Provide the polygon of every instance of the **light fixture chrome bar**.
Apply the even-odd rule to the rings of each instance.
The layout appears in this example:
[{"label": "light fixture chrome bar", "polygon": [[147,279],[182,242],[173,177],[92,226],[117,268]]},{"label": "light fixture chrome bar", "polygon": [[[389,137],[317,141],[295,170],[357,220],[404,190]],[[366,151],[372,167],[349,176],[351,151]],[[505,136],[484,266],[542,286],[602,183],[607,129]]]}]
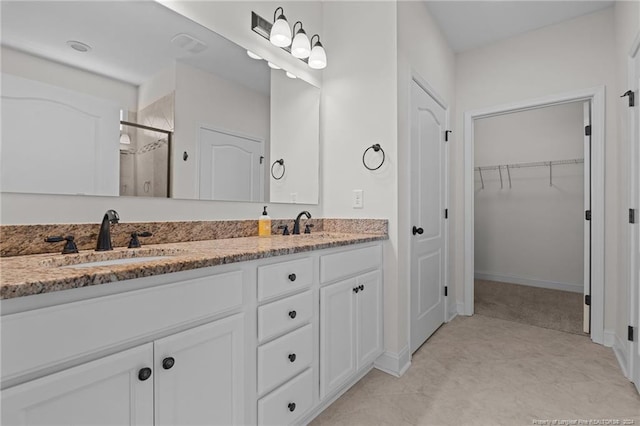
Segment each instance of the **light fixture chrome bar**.
[{"label": "light fixture chrome bar", "polygon": [[[492,170],[498,170],[499,167],[503,167],[507,166],[510,168],[517,168],[540,167],[548,167],[550,164],[554,166],[559,165],[565,165],[580,164],[584,163],[584,159],[571,159],[567,160],[562,160],[546,161],[526,163],[519,163],[499,165],[481,166],[483,171]],[[478,171],[481,167],[475,167],[474,170]]]}]

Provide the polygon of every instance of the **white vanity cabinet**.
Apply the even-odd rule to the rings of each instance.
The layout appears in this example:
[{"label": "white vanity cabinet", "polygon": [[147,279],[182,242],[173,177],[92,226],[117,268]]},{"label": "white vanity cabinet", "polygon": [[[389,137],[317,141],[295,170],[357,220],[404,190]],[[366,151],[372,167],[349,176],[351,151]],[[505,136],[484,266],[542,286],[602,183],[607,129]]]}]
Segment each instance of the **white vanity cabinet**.
[{"label": "white vanity cabinet", "polygon": [[[337,267],[340,262],[349,265],[348,273],[355,274],[353,277],[329,284],[320,288],[320,397],[325,398],[343,386],[359,372],[371,365],[383,351],[382,328],[382,286],[381,271],[378,269],[381,261],[381,253],[379,245],[332,255],[321,257],[321,272],[327,271],[323,276],[333,278],[340,276]],[[371,272],[360,273],[367,270]]]},{"label": "white vanity cabinet", "polygon": [[67,425],[72,426],[95,425],[153,425],[153,381],[152,376],[143,381],[138,378],[143,368],[150,368],[153,364],[153,344],[149,343],[144,345],[109,356],[2,391],[2,425]]},{"label": "white vanity cabinet", "polygon": [[367,243],[128,280],[122,282],[2,301],[1,344],[2,425],[201,425],[294,425],[307,423],[327,405],[365,374],[382,351],[382,242]]}]

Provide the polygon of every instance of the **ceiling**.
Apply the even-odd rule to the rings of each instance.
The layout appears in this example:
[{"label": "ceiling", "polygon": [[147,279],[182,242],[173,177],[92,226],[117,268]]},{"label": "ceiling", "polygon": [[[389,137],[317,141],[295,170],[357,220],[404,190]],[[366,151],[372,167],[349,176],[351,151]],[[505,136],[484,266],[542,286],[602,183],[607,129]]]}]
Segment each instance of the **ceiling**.
[{"label": "ceiling", "polygon": [[[257,61],[248,57],[245,50],[214,32],[172,11],[158,3],[146,1],[1,1],[1,44],[29,53],[136,85],[141,84],[160,71],[178,61],[200,68],[264,93],[269,93],[270,75],[265,61]],[[193,53],[175,45],[171,41],[177,34],[188,34],[204,43],[207,47],[199,53]],[[69,40],[80,41],[93,47],[89,53],[79,53],[66,45]]]},{"label": "ceiling", "polygon": [[478,1],[450,1],[426,1],[427,6],[443,32],[453,50],[459,52],[476,48],[530,31],[597,11],[612,6],[615,1]]}]

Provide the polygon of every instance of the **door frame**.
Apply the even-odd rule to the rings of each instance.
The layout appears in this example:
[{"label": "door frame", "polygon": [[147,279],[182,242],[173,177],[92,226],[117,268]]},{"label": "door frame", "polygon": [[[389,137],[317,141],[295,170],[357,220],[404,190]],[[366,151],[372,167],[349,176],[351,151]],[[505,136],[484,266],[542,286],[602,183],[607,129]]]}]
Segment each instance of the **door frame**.
[{"label": "door frame", "polygon": [[591,338],[595,343],[604,344],[604,205],[605,197],[604,174],[605,108],[605,86],[596,87],[573,91],[473,110],[464,113],[464,271],[464,315],[473,315],[474,311],[474,141],[474,121],[478,119],[550,106],[583,101],[590,101],[592,110],[591,169],[591,208],[592,212],[591,229],[591,245],[592,249],[591,260]]},{"label": "door frame", "polygon": [[[638,330],[640,326],[640,287],[638,273],[638,257],[640,253],[640,248],[634,242],[634,233],[640,233],[637,217],[635,225],[627,223],[628,235],[628,260],[627,295],[629,302],[629,324],[635,329],[634,341],[623,343],[623,348],[627,344],[627,376],[635,385],[640,390],[640,366],[637,362],[640,342]],[[629,159],[626,181],[630,182],[627,197],[628,207],[636,209],[637,214],[639,206],[637,204],[640,200],[635,197],[640,190],[639,183],[631,178],[640,174],[640,170],[633,170],[640,166],[640,135],[635,132],[635,128],[640,128],[640,123],[636,123],[640,118],[637,106],[627,113],[630,119],[627,125],[628,136],[627,140]],[[639,79],[640,75],[635,75],[635,64],[636,56],[640,55],[640,32],[638,32],[628,53],[627,64],[627,84],[631,83],[632,78]]]},{"label": "door frame", "polygon": [[[408,110],[411,114],[411,82],[413,81],[419,86],[439,105],[445,110],[445,121],[444,125],[445,129],[449,129],[450,125],[450,109],[447,103],[428,82],[415,71],[412,70],[407,88],[409,91],[408,101],[409,105]],[[444,229],[444,261],[445,265],[444,272],[444,280],[445,286],[451,287],[449,281],[449,220],[446,219]],[[412,285],[411,274],[409,271],[409,285],[407,291],[407,310],[408,338],[407,349],[411,358],[411,332],[412,322],[411,301]],[[448,141],[445,145],[445,174],[444,190],[445,208],[449,208],[449,172],[450,174],[449,161],[450,144]],[[447,322],[451,319],[448,314],[450,304],[453,299],[451,294],[444,297],[444,314],[443,323]],[[411,271],[411,266],[413,251],[413,244],[410,238],[408,240],[408,265]],[[408,132],[408,148],[409,158],[411,158],[411,120],[409,116],[407,132]],[[412,205],[411,190],[409,192],[407,205],[410,211]],[[409,181],[410,189],[412,184],[410,166],[409,169]],[[411,220],[411,213],[409,213],[409,224]]]},{"label": "door frame", "polygon": [[[201,145],[202,141],[200,137],[200,131],[203,129],[240,138],[246,139],[258,142],[262,145],[264,161],[261,163],[262,169],[260,173],[260,199],[264,201],[265,195],[265,186],[267,180],[265,174],[266,169],[264,165],[266,161],[266,146],[265,139],[235,131],[230,130],[212,125],[206,124],[199,124],[196,129],[197,139],[195,150],[196,154],[195,181],[195,192],[199,198],[200,190],[200,177],[201,167],[200,163],[201,149]],[[218,200],[208,200],[211,201],[220,201]],[[249,200],[249,202],[254,202],[256,201]]]}]

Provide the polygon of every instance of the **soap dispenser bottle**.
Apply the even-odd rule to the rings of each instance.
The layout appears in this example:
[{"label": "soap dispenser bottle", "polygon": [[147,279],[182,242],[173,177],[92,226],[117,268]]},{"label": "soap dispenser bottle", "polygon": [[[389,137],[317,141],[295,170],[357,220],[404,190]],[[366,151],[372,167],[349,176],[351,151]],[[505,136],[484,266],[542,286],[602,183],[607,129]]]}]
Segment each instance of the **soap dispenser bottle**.
[{"label": "soap dispenser bottle", "polygon": [[264,206],[263,214],[259,217],[258,224],[258,235],[261,237],[271,236],[271,219],[267,213],[267,206]]}]

